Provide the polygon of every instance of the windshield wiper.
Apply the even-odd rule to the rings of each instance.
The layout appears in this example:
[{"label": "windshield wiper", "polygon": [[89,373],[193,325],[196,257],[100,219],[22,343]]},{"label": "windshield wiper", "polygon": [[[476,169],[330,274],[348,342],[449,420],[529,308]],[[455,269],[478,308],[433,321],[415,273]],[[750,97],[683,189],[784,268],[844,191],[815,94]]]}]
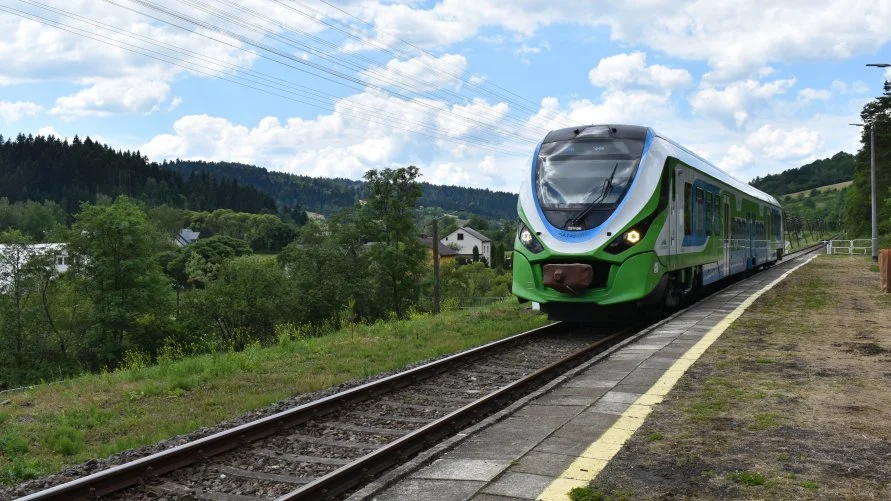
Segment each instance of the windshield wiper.
[{"label": "windshield wiper", "polygon": [[579,213],[569,219],[564,227],[566,229],[570,229],[570,226],[582,229],[583,223],[583,219],[593,210],[602,205],[602,200],[608,195],[612,188],[612,183],[618,167],[618,163],[617,161],[609,178],[605,180],[603,188],[600,195]]}]

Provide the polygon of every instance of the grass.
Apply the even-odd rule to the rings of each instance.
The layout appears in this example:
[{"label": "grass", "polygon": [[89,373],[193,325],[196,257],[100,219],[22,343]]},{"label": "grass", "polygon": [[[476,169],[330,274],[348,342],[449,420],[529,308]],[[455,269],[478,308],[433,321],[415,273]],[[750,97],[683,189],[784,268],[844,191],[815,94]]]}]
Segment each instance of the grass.
[{"label": "grass", "polygon": [[[891,322],[891,294],[882,294],[868,257],[821,256],[760,297],[743,315],[735,321],[678,383],[670,395],[647,420],[649,430],[670,430],[662,440],[654,441],[649,434],[636,434],[627,448],[603,470],[591,487],[607,494],[618,488],[632,488],[644,499],[666,499],[681,491],[689,499],[744,498],[752,496],[769,499],[812,499],[883,498],[886,478],[891,477],[891,462],[875,460],[887,454],[885,443],[891,439],[886,417],[891,405],[891,394],[887,393],[888,358],[891,348],[886,326]],[[832,465],[845,464],[847,473],[839,476]]]},{"label": "grass", "polygon": [[646,440],[649,441],[656,441],[663,440],[665,437],[663,433],[659,432],[651,432],[646,436]]},{"label": "grass", "polygon": [[743,470],[741,471],[733,472],[727,475],[727,478],[733,482],[738,484],[750,486],[756,486],[765,485],[766,479],[764,475],[757,473]]},{"label": "grass", "polygon": [[[852,181],[846,181],[838,183],[815,188],[819,193],[823,193],[832,190],[840,190],[849,186],[854,182]],[[794,199],[806,197],[810,194],[812,190],[811,189],[783,195],[779,197],[781,200],[788,196],[792,197]]]},{"label": "grass", "polygon": [[12,395],[0,416],[0,483],[8,484],[54,472],[70,465],[152,443],[233,418],[283,399],[400,368],[420,361],[466,349],[546,324],[546,318],[509,301],[470,311],[449,311],[437,316],[421,314],[410,319],[352,326],[324,337],[283,337],[277,345],[265,347],[253,346],[242,352],[221,352],[104,374],[83,376],[52,385],[42,385],[23,393]]},{"label": "grass", "polygon": [[577,487],[570,490],[569,495],[569,499],[572,501],[600,501],[604,499],[603,493],[588,487]]}]

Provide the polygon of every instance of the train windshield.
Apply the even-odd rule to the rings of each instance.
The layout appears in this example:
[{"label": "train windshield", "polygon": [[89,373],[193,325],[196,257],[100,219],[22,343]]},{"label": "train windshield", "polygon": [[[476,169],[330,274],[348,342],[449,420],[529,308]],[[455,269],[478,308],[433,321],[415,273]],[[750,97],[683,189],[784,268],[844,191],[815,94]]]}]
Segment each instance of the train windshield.
[{"label": "train windshield", "polygon": [[543,209],[583,210],[594,203],[594,208],[613,208],[621,199],[631,182],[641,159],[643,140],[611,138],[584,138],[543,144],[539,153],[536,185],[539,202]]}]

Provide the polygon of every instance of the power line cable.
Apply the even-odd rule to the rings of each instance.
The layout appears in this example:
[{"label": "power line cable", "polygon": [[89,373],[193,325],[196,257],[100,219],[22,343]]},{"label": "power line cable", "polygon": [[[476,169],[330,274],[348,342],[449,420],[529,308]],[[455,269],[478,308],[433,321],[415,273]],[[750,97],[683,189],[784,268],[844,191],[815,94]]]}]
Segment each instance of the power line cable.
[{"label": "power line cable", "polygon": [[[113,39],[31,13],[0,5],[0,10],[27,19],[79,36],[147,57],[151,59],[183,68],[201,74],[292,101],[328,111],[338,111],[330,106],[326,106],[285,95],[230,78],[223,77],[218,74],[218,70],[204,66],[167,59],[171,56]],[[394,123],[378,120],[378,117],[346,112],[362,119],[380,125],[397,129],[439,141],[445,141],[463,145],[470,144],[499,153],[514,156],[521,156],[516,151],[503,149],[489,144],[479,144],[474,141],[467,141],[456,138],[434,136],[415,129],[406,128]]]}]

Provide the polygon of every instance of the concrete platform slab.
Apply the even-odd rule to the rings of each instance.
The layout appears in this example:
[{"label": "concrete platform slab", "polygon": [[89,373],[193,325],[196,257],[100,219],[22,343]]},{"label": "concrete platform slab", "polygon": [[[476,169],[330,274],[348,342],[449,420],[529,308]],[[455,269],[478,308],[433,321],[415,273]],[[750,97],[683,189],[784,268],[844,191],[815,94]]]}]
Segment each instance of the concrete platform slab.
[{"label": "concrete platform slab", "polygon": [[483,493],[514,497],[522,499],[534,499],[543,489],[549,485],[552,480],[552,476],[523,473],[507,472],[495,481],[484,488],[481,493]]},{"label": "concrete platform slab", "polygon": [[526,454],[514,464],[509,466],[509,472],[526,473],[556,477],[566,469],[566,465],[573,460],[576,456],[556,453],[541,452],[533,450]]},{"label": "concrete platform slab", "polygon": [[420,500],[439,501],[464,501],[469,499],[487,484],[483,482],[452,480],[432,480],[408,478],[389,489],[379,496],[375,496],[375,499],[391,501],[416,501]]},{"label": "concrete platform slab", "polygon": [[488,482],[500,474],[512,464],[508,461],[483,460],[469,459],[450,459],[446,458],[437,460],[429,466],[412,475],[412,478],[425,479],[450,479]]}]

